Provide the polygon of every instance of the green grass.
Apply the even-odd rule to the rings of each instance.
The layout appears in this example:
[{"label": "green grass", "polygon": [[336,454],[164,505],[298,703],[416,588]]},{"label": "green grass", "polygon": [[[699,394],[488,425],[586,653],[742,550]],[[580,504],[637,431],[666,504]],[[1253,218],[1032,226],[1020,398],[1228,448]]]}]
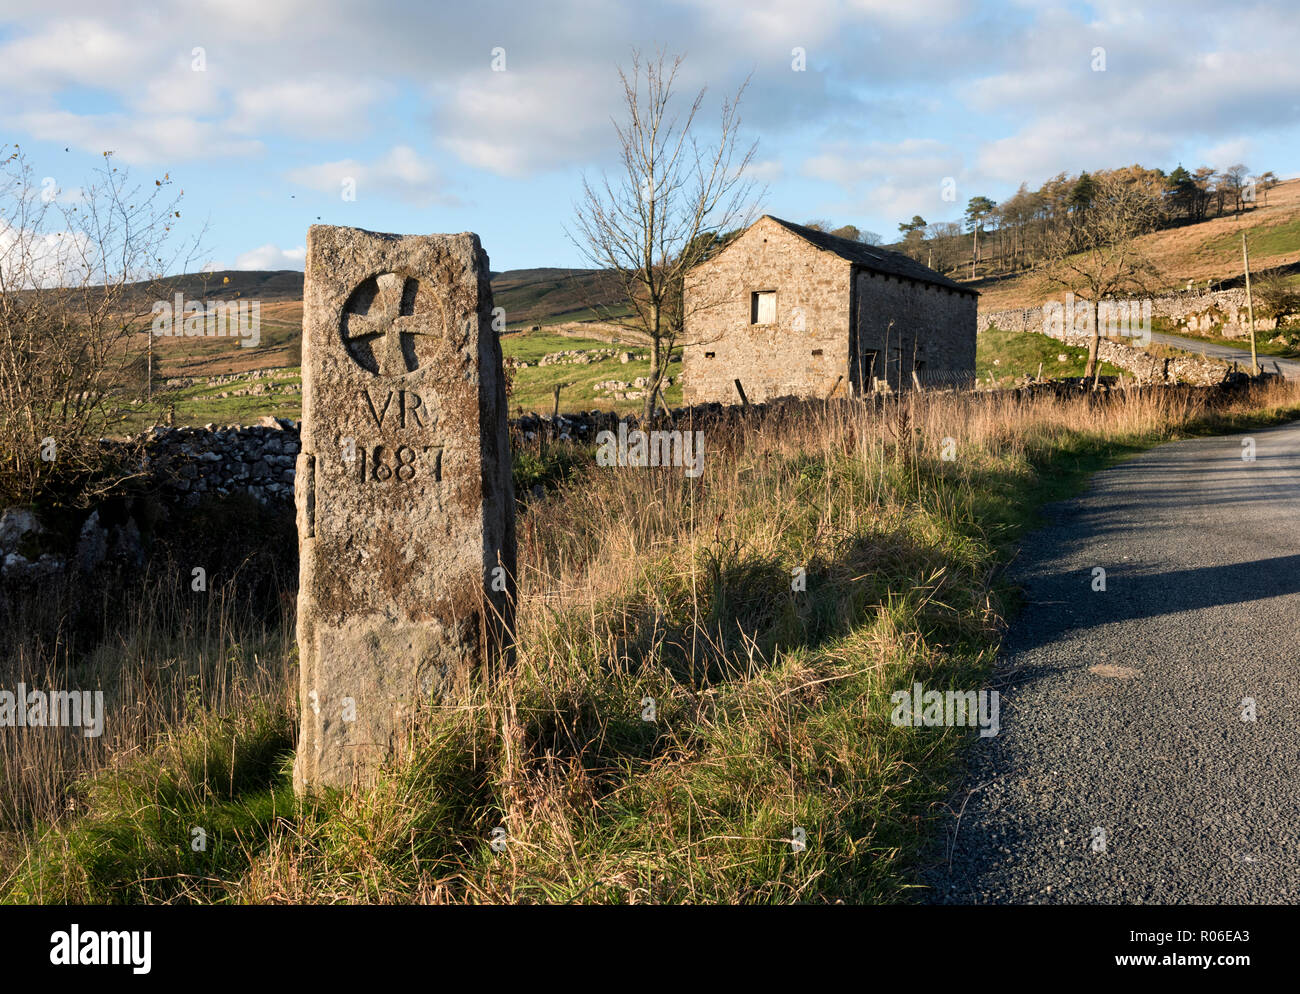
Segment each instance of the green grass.
[{"label": "green grass", "polygon": [[[1087,347],[1067,345],[1049,336],[1036,332],[1020,332],[1008,331],[992,326],[978,334],[976,366],[977,375],[981,383],[987,383],[991,373],[999,386],[1009,386],[1026,376],[1037,376],[1041,364],[1043,379],[1083,377],[1088,353]],[[1102,362],[1101,376],[1121,375],[1122,371],[1108,363]],[[1068,359],[1062,363],[1058,357],[1064,353]]]},{"label": "green grass", "polygon": [[[1048,502],[1073,494],[1097,468],[1172,437],[1276,423],[1297,415],[1293,397],[1286,408],[1208,414],[1188,422],[1096,430],[1084,400],[1058,418],[989,427],[993,437],[1014,430],[1011,445],[963,443],[958,463],[944,463],[927,444],[909,460],[887,446],[865,460],[828,413],[773,433],[723,439],[704,488],[675,477],[612,476],[582,465],[586,448],[572,447],[571,486],[520,513],[523,558],[536,569],[615,549],[629,534],[612,532],[631,517],[651,534],[640,541],[636,567],[587,606],[534,608],[521,627],[521,660],[508,685],[429,718],[410,756],[359,798],[327,797],[305,808],[290,799],[287,754],[294,719],[284,708],[253,707],[221,719],[203,712],[160,735],[156,746],[87,784],[79,813],[22,845],[0,895],[6,901],[258,901],[901,902],[914,896],[916,865],[930,844],[943,804],[960,781],[966,730],[895,727],[888,720],[888,693],[917,679],[937,690],[983,685],[995,656],[1011,591],[990,582]],[[978,409],[940,399],[915,430],[931,440]],[[196,825],[218,843],[202,854],[188,848]],[[506,852],[492,852],[487,839],[496,825],[509,829]],[[793,566],[806,568],[807,597],[789,589]],[[807,831],[808,850],[796,854],[788,843],[794,826]],[[659,702],[655,721],[640,720],[645,695]],[[699,532],[683,522],[685,508],[700,516]]]},{"label": "green grass", "polygon": [[5,903],[225,903],[232,895],[231,881],[247,868],[251,854],[265,845],[277,818],[294,816],[296,809],[291,780],[292,720],[283,708],[251,704],[237,715],[220,718],[208,714],[166,733],[147,756],[89,782],[77,802],[84,813],[63,830],[47,833],[41,855],[16,867],[3,895]]},{"label": "green grass", "polygon": [[644,349],[628,345],[614,345],[597,339],[577,338],[542,331],[540,332],[519,332],[503,334],[500,338],[503,357],[531,361],[537,361],[545,355],[570,350],[591,350],[614,349],[635,352]]},{"label": "green grass", "polygon": [[[288,385],[301,386],[301,371],[295,367],[275,371],[274,375],[253,379],[248,376],[232,382],[211,386],[201,381],[186,388],[156,392],[153,402],[131,408],[124,426],[118,431],[136,431],[165,422],[174,407],[174,423],[178,425],[229,424],[254,424],[262,417],[268,415],[296,420],[301,417],[301,392],[284,390]],[[269,389],[258,395],[220,397],[220,393],[230,393],[259,384]]]},{"label": "green grass", "polygon": [[1300,218],[1295,218],[1281,224],[1265,225],[1244,225],[1240,230],[1224,234],[1214,239],[1206,240],[1198,253],[1215,257],[1230,257],[1240,264],[1241,258],[1241,231],[1245,231],[1252,257],[1261,257],[1293,253],[1300,249]]},{"label": "green grass", "polygon": [[[614,401],[611,392],[595,390],[595,384],[611,380],[633,383],[637,377],[649,377],[650,365],[648,358],[638,358],[623,364],[614,356],[588,365],[555,365],[520,368],[512,371],[512,388],[508,405],[512,414],[520,410],[550,415],[554,407],[554,387],[561,386],[560,412],[598,409],[632,412],[641,410],[642,401]],[[648,354],[647,346],[611,344],[591,339],[572,338],[543,331],[504,335],[501,340],[504,357],[537,362],[545,354],[574,350],[600,350],[611,349],[640,356]],[[670,407],[682,404],[681,364],[672,363],[668,373],[676,381],[665,389],[665,397]]]}]

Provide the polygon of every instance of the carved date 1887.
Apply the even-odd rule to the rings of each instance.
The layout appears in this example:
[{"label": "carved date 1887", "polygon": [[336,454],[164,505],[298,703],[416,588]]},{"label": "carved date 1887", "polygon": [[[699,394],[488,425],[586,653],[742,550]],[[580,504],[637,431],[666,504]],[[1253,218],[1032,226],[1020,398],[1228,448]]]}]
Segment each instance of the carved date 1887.
[{"label": "carved date 1887", "polygon": [[[442,446],[429,445],[414,447],[405,445],[393,446],[381,444],[361,448],[358,453],[361,482],[385,482],[392,481],[409,482],[421,474],[434,482],[441,481]],[[423,460],[418,454],[423,453]]]}]

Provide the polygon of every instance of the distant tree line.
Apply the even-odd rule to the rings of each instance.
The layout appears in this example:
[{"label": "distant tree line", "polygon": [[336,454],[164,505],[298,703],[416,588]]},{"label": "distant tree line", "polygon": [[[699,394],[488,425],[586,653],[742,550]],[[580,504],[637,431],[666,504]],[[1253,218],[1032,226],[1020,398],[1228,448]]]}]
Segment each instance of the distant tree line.
[{"label": "distant tree line", "polygon": [[1102,189],[1111,200],[1120,188],[1142,222],[1137,235],[1243,211],[1255,201],[1267,202],[1267,192],[1280,181],[1271,170],[1254,176],[1245,164],[1235,164],[1220,172],[1206,165],[1191,171],[1180,165],[1171,172],[1134,165],[1117,169],[1073,174],[1059,173],[1033,191],[1023,182],[1015,194],[1000,204],[982,195],[969,199],[962,222],[927,223],[920,215],[898,225],[902,239],[891,247],[944,273],[970,266],[970,275],[1015,272],[1033,268],[1058,251],[1063,240],[1086,231],[1088,215],[1095,210]]},{"label": "distant tree line", "polygon": [[804,227],[868,245],[881,245],[884,239],[875,232],[860,229],[852,224],[847,224],[837,227],[830,221],[823,219],[811,219],[804,222]]}]

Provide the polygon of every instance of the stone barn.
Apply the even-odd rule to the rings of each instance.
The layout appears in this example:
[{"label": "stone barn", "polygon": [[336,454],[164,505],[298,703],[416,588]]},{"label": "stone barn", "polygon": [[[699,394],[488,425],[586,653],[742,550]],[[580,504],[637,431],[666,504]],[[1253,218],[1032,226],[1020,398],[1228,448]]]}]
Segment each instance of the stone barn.
[{"label": "stone barn", "polygon": [[977,293],[902,255],[765,215],[713,257],[691,270],[686,281],[682,376],[686,403],[740,403],[737,379],[752,403],[783,396],[827,398],[870,392],[886,383],[894,390],[912,387],[914,371],[922,385],[970,384],[975,376]]}]

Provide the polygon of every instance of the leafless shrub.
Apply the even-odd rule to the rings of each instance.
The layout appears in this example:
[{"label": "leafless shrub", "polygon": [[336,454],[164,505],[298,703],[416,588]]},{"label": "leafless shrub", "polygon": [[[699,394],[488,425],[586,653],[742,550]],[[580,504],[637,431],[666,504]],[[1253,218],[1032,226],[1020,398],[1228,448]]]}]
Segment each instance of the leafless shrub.
[{"label": "leafless shrub", "polygon": [[165,256],[179,212],[179,196],[167,175],[142,188],[105,153],[103,165],[88,186],[63,194],[48,179],[38,185],[24,152],[0,147],[0,500],[28,502],[52,488],[83,503],[113,480],[100,477],[100,438],[119,423],[134,392],[138,397],[149,356],[149,313],[160,294],[154,284],[170,268],[183,262],[179,252]]}]

